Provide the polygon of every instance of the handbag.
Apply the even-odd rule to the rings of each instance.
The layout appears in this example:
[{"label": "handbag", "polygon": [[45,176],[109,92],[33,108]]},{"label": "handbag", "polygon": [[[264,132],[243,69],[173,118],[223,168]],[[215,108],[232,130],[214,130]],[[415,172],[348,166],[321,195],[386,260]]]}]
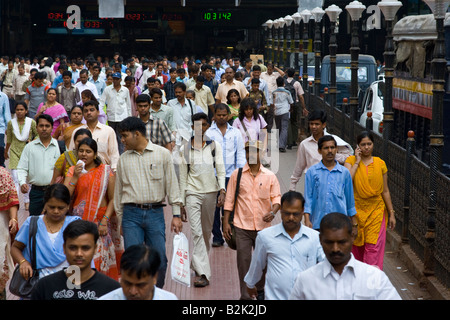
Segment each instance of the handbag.
[{"label": "handbag", "polygon": [[235,229],[233,221],[234,217],[234,212],[239,191],[240,182],[242,174],[242,168],[238,168],[238,172],[235,195],[233,211],[230,214],[229,218],[229,222],[231,229],[231,239],[225,239],[226,242],[231,249],[236,250],[236,236]]},{"label": "handbag", "polygon": [[33,270],[32,276],[27,280],[23,278],[20,272],[20,266],[18,263],[15,269],[9,285],[9,291],[13,294],[17,296],[26,299],[31,299],[31,294],[39,279],[39,272],[36,268],[36,244],[37,222],[39,216],[32,216],[30,220],[29,236],[30,254],[31,262]]}]

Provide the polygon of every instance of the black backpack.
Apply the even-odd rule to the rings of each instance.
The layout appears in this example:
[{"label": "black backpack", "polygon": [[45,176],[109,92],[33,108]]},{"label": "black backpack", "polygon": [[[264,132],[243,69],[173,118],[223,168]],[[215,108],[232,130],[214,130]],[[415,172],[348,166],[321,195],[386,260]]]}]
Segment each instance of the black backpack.
[{"label": "black backpack", "polygon": [[297,100],[296,91],[294,85],[297,80],[294,79],[290,82],[287,81],[287,79],[285,79],[285,89],[290,92],[293,100],[295,103]]}]

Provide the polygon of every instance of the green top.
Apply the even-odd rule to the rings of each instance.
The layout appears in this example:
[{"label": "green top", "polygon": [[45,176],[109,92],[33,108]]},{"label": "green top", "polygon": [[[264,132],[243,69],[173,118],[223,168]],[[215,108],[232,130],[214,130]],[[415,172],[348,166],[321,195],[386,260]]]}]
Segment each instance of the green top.
[{"label": "green top", "polygon": [[[29,137],[29,141],[21,141],[17,139],[13,131],[13,127],[11,121],[8,122],[6,134],[7,136],[7,144],[10,144],[9,153],[9,166],[8,164],[9,169],[16,169],[21,155],[23,150],[28,142],[33,138],[38,137],[36,126],[36,121],[32,120]],[[20,132],[22,132],[25,122],[21,124],[19,122],[19,128]]]}]

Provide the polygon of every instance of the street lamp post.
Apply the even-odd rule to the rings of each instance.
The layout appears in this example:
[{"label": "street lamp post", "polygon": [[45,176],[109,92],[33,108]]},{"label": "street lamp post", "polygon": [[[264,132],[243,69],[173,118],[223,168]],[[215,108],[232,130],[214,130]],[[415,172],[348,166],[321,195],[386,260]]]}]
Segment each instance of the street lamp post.
[{"label": "street lamp post", "polygon": [[308,27],[309,21],[311,17],[311,13],[309,10],[305,9],[299,14],[302,16],[303,24],[303,72],[302,76],[303,82],[303,88],[304,92],[310,91],[308,89],[308,50],[309,40]]},{"label": "street lamp post", "polygon": [[342,9],[337,6],[333,4],[328,7],[325,11],[330,21],[330,41],[329,45],[330,57],[330,86],[329,90],[330,98],[330,104],[333,111],[337,104],[336,97],[337,93],[336,74],[336,55],[337,51],[336,32],[335,33],[337,19],[342,11]]},{"label": "street lamp post", "polygon": [[274,32],[273,33],[273,48],[274,54],[273,52],[274,60],[274,65],[278,65],[279,51],[279,47],[278,30],[279,26],[278,21],[278,19],[277,19],[273,21]]},{"label": "street lamp post", "polygon": [[311,12],[315,21],[315,36],[314,40],[315,54],[315,69],[314,88],[314,92],[315,96],[319,96],[320,94],[321,79],[320,75],[321,59],[321,43],[322,45],[321,36],[321,21],[323,16],[326,12],[321,8],[316,6]]},{"label": "street lamp post", "polygon": [[283,17],[278,19],[279,29],[279,53],[280,57],[279,62],[279,66],[282,70],[284,67],[284,47],[285,43],[284,34],[284,27],[286,23]]},{"label": "street lamp post", "polygon": [[264,58],[264,63],[267,64],[268,45],[268,27],[265,21],[262,25],[263,30],[263,34],[264,52],[263,51]]},{"label": "street lamp post", "polygon": [[299,12],[296,12],[296,13],[292,15],[292,17],[294,21],[294,55],[295,53],[294,62],[294,67],[296,71],[296,75],[299,71],[299,47],[300,41],[299,32],[299,28],[300,22],[302,18]]},{"label": "street lamp post", "polygon": [[431,64],[433,88],[432,113],[430,141],[430,172],[429,183],[430,187],[427,226],[427,231],[425,236],[426,244],[424,254],[424,275],[433,275],[435,260],[434,256],[435,244],[435,221],[437,197],[437,176],[441,169],[442,165],[442,150],[444,142],[443,127],[443,99],[445,92],[445,76],[446,64],[445,53],[444,30],[444,21],[446,12],[449,5],[450,1],[446,0],[423,0],[433,12],[436,22],[437,40],[436,38],[433,54],[433,58]]},{"label": "street lamp post", "polygon": [[291,67],[291,61],[290,57],[292,50],[291,45],[292,47],[292,42],[291,31],[292,27],[291,26],[293,21],[294,21],[292,17],[289,15],[288,15],[284,17],[284,22],[285,20],[287,30],[286,37],[286,43],[287,48],[286,53],[286,63],[287,67]]},{"label": "street lamp post", "polygon": [[329,45],[330,59],[330,86],[329,90],[331,111],[330,118],[331,116],[331,121],[334,121],[334,113],[337,103],[337,95],[336,72],[336,55],[337,51],[336,32],[335,33],[337,19],[342,11],[342,9],[337,6],[333,4],[328,7],[325,11],[330,21],[330,41]]},{"label": "street lamp post", "polygon": [[393,84],[395,53],[395,51],[392,33],[395,16],[398,10],[402,5],[401,1],[393,0],[381,0],[377,5],[383,13],[386,23],[386,30],[387,34],[386,37],[384,57],[385,67],[385,90],[383,102],[384,109],[383,116],[383,155],[386,161],[388,157],[388,142],[392,137],[392,128],[394,119],[394,115],[392,106],[393,92]]},{"label": "street lamp post", "polygon": [[352,22],[352,35],[350,52],[351,54],[351,81],[350,108],[351,130],[351,137],[350,141],[354,141],[354,121],[356,117],[359,103],[358,94],[358,84],[359,54],[360,50],[359,46],[358,23],[362,13],[366,7],[359,1],[355,0],[346,6],[345,8],[350,15]]},{"label": "street lamp post", "polygon": [[272,48],[273,50],[272,43],[273,39],[272,38],[272,31],[273,21],[269,19],[264,23],[266,24],[268,29],[267,52],[267,60],[266,58],[267,63],[273,61],[272,54]]}]

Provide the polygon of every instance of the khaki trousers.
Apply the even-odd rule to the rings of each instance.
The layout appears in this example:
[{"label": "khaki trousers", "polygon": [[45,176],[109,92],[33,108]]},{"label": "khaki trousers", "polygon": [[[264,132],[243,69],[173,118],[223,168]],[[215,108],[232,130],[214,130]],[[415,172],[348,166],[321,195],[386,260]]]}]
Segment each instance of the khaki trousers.
[{"label": "khaki trousers", "polygon": [[193,242],[193,252],[191,255],[191,269],[195,271],[198,276],[205,275],[208,280],[210,280],[211,274],[211,270],[209,258],[210,243],[214,220],[214,214],[217,201],[217,192],[203,193],[196,193],[188,191],[186,193],[186,210],[189,223],[190,223]]}]

